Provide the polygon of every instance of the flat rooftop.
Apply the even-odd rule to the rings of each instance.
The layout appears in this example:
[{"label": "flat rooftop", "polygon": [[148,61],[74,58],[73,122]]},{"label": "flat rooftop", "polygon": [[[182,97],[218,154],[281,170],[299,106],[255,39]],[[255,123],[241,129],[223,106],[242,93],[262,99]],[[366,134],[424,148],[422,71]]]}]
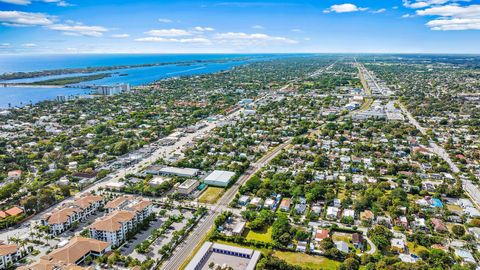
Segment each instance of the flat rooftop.
[{"label": "flat rooftop", "polygon": [[228,171],[216,170],[211,173],[205,178],[205,181],[214,181],[229,182],[231,179],[235,174],[234,172]]},{"label": "flat rooftop", "polygon": [[189,168],[168,167],[167,167],[164,167],[159,170],[160,173],[169,174],[185,175],[189,175],[193,176],[199,172],[199,169]]}]

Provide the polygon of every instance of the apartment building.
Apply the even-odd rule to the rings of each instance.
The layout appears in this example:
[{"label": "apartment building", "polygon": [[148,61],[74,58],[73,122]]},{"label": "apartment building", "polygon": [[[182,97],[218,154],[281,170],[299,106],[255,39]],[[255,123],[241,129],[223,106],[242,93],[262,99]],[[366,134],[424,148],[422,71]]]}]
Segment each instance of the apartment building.
[{"label": "apartment building", "polygon": [[17,245],[15,244],[0,244],[0,269],[7,269],[7,268],[12,266],[12,264],[22,258],[25,253],[21,251]]},{"label": "apartment building", "polygon": [[123,196],[116,199],[117,200],[114,205],[110,204],[108,209],[109,213],[105,216],[96,220],[93,224],[88,227],[89,231],[90,237],[99,240],[108,242],[112,244],[112,246],[117,247],[127,239],[127,234],[133,230],[137,226],[153,213],[153,206],[151,201],[143,199],[138,200],[128,203],[124,201],[120,204],[121,206],[115,205],[124,199],[118,199],[124,197],[131,197],[129,196]]},{"label": "apartment building", "polygon": [[44,215],[41,220],[42,225],[49,227],[50,234],[57,235],[62,233],[69,229],[76,222],[80,222],[84,220],[88,217],[96,212],[100,207],[104,205],[105,201],[103,197],[96,195],[89,194],[84,196],[83,196],[76,199],[72,202],[67,203],[56,209],[51,212]]},{"label": "apartment building", "polygon": [[78,266],[82,265],[86,258],[91,257],[99,257],[111,251],[111,245],[107,242],[97,240],[78,236],[74,236],[66,246],[53,251],[47,255],[41,257],[38,261],[26,266],[18,268],[20,270],[33,270],[56,269],[87,269]]}]

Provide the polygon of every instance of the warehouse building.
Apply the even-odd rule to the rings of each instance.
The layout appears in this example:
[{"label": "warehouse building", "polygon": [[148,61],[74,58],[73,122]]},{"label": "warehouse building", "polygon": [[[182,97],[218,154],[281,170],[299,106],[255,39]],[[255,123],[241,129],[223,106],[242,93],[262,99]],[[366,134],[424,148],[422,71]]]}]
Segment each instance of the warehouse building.
[{"label": "warehouse building", "polygon": [[211,173],[204,179],[204,183],[208,185],[215,186],[225,187],[228,186],[228,185],[235,175],[235,173],[230,171],[229,171],[216,170]]},{"label": "warehouse building", "polygon": [[199,170],[198,169],[190,168],[167,167],[163,167],[157,172],[161,175],[174,175],[182,177],[192,177],[196,176],[199,172]]},{"label": "warehouse building", "polygon": [[254,270],[257,263],[260,257],[260,252],[254,250],[216,243],[209,242],[205,242],[184,270],[201,270],[212,269],[207,266],[212,262],[218,266],[229,266],[237,270]]}]

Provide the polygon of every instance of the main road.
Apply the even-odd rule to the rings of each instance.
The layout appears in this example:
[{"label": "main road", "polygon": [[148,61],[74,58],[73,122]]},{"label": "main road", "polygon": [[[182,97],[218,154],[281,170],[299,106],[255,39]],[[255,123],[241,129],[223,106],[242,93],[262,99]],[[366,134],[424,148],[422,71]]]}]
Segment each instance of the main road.
[{"label": "main road", "polygon": [[239,189],[247,180],[261,169],[264,165],[269,163],[274,158],[291,143],[291,139],[288,139],[287,141],[279,145],[270,151],[256,162],[250,166],[250,167],[244,174],[240,176],[236,183],[226,191],[204,218],[194,231],[193,233],[188,236],[180,246],[176,249],[171,257],[163,264],[162,269],[175,270],[179,269],[184,261],[195,249],[202,241],[214,224],[215,218],[219,216],[223,211],[227,211],[229,203],[232,201]]}]

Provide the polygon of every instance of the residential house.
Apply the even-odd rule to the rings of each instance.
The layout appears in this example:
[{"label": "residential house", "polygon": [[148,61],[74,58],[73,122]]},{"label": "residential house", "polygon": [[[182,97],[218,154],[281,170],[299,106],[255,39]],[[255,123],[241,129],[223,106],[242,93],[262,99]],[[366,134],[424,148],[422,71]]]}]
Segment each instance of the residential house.
[{"label": "residential house", "polygon": [[358,233],[354,233],[353,235],[352,233],[352,242],[355,248],[362,250],[364,249],[364,246],[365,240],[362,234]]},{"label": "residential house", "polygon": [[374,215],[372,211],[368,210],[365,210],[360,213],[360,220],[363,221],[369,221],[369,222],[374,220]]},{"label": "residential house", "polygon": [[317,231],[316,229],[315,236],[315,241],[320,242],[326,238],[330,237],[329,236],[329,232],[330,233],[328,229],[318,229]]},{"label": "residential house", "polygon": [[403,238],[392,238],[391,241],[391,247],[392,251],[400,253],[404,253],[406,251],[406,247],[405,242]]},{"label": "residential house", "polygon": [[340,209],[336,207],[329,206],[327,209],[327,213],[326,215],[327,219],[333,220],[337,220],[339,215]]},{"label": "residential house", "polygon": [[344,253],[348,253],[349,252],[349,248],[347,243],[343,241],[335,241],[334,243],[337,249],[342,252]]},{"label": "residential house", "polygon": [[439,233],[448,232],[448,228],[447,227],[442,220],[435,218],[433,218],[432,217],[431,222],[433,226],[435,231]]},{"label": "residential house", "polygon": [[292,200],[289,198],[283,198],[280,204],[280,210],[283,211],[287,212],[290,211],[291,203],[292,205]]}]

